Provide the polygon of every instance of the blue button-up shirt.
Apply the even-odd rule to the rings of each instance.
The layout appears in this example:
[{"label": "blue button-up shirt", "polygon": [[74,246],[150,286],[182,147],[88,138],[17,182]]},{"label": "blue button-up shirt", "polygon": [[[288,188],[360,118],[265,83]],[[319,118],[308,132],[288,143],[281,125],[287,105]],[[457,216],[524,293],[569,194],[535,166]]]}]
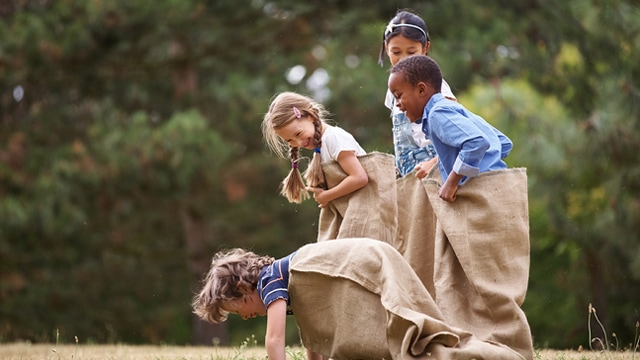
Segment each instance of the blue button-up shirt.
[{"label": "blue button-up shirt", "polygon": [[465,176],[460,183],[471,177],[483,172],[508,168],[503,160],[510,152],[513,145],[510,139],[479,116],[471,112],[459,103],[447,99],[439,93],[432,96],[425,107],[422,122],[422,129],[426,137],[432,141],[439,158],[439,169],[444,183],[452,170],[461,175]]}]

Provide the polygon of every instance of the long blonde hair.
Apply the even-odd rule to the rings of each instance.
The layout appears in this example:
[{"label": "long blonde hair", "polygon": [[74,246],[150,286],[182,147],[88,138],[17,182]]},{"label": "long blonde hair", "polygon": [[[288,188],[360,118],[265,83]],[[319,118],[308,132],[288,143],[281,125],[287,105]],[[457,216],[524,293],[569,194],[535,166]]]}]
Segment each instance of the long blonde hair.
[{"label": "long blonde hair", "polygon": [[281,195],[285,196],[290,202],[299,203],[310,196],[305,189],[305,185],[298,168],[300,160],[300,148],[291,146],[277,135],[276,131],[293,121],[307,116],[311,118],[315,127],[314,142],[315,150],[311,161],[304,174],[304,178],[310,187],[317,187],[326,188],[326,182],[321,166],[322,128],[325,120],[329,115],[324,106],[307,96],[292,92],[282,92],[275,97],[270,106],[268,112],[264,115],[261,127],[264,139],[268,147],[279,156],[284,157],[289,156],[292,166],[288,175],[282,182]]},{"label": "long blonde hair", "polygon": [[240,248],[236,248],[225,252],[218,252],[213,257],[210,269],[203,279],[201,291],[192,299],[192,308],[194,313],[204,320],[214,323],[219,323],[227,320],[228,312],[222,307],[226,302],[244,297],[243,291],[250,291],[257,288],[260,273],[263,267],[272,264],[275,258],[267,256],[262,256]]}]

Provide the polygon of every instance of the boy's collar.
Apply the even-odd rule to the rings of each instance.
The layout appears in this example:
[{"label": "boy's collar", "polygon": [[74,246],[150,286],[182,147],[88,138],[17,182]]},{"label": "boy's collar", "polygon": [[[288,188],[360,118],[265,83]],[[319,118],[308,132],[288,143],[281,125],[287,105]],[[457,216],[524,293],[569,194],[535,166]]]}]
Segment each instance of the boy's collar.
[{"label": "boy's collar", "polygon": [[425,106],[423,113],[422,119],[419,119],[415,121],[415,123],[420,124],[421,124],[423,120],[427,119],[429,113],[431,109],[435,104],[437,102],[445,98],[444,97],[441,93],[437,93],[431,96],[431,97]]}]

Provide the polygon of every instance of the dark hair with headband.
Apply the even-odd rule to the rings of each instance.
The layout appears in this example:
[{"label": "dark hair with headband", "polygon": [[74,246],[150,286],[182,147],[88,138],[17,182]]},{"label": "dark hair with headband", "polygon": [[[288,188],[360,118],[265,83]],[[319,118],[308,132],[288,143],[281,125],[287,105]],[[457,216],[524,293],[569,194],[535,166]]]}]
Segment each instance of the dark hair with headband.
[{"label": "dark hair with headband", "polygon": [[430,40],[426,24],[422,18],[416,14],[408,10],[400,10],[388,24],[383,34],[383,43],[379,55],[378,64],[382,66],[385,54],[386,45],[390,39],[398,35],[401,35],[409,39],[419,42],[425,47]]}]

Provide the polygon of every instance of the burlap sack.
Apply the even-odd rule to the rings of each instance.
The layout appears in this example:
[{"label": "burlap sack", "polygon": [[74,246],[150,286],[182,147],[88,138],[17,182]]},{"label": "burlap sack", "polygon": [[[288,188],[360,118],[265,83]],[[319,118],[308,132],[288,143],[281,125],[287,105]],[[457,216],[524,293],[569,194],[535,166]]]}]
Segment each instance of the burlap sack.
[{"label": "burlap sack", "polygon": [[290,263],[290,278],[289,289],[291,304],[304,346],[326,357],[337,359],[471,359],[522,359],[521,355],[503,345],[481,341],[470,333],[447,324],[435,303],[407,262],[391,245],[372,239],[343,239],[310,244],[300,248]]},{"label": "burlap sack", "polygon": [[429,176],[422,181],[437,219],[435,243],[435,266],[434,270],[436,301],[447,322],[453,326],[461,327],[471,332],[481,340],[493,341],[509,346],[527,359],[533,359],[533,349],[530,328],[521,307],[526,294],[529,272],[529,240],[528,199],[526,169],[516,168],[483,173],[471,179],[458,189],[456,201],[449,203],[439,198],[438,192],[441,182],[439,177]]},{"label": "burlap sack", "polygon": [[[334,200],[320,210],[317,242],[341,238],[364,237],[372,238],[391,243],[395,239],[397,228],[397,205],[395,199],[395,164],[393,155],[377,152],[372,152],[363,156],[358,157],[369,178],[369,183],[364,187],[352,193]],[[337,162],[331,161],[322,164],[328,187],[332,188],[338,184],[347,176]]]},{"label": "burlap sack", "polygon": [[[398,212],[398,230],[394,245],[414,270],[431,295],[435,298],[434,273],[434,248],[436,224],[436,218],[421,180],[417,178],[414,170],[396,181]],[[434,176],[440,174],[437,172]]]}]

